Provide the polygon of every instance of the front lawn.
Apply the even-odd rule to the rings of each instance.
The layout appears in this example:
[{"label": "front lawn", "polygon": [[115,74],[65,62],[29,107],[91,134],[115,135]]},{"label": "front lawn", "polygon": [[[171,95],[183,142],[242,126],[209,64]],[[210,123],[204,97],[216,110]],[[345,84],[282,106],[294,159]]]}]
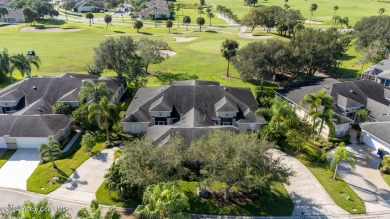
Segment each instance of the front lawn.
[{"label": "front lawn", "polygon": [[[233,186],[232,191],[232,200],[228,203],[224,203],[222,200],[222,192],[225,184],[215,183],[211,186],[213,198],[199,198],[195,195],[196,187],[198,186],[198,182],[179,181],[178,184],[183,192],[186,194],[189,199],[189,212],[196,214],[223,215],[236,215],[251,216],[255,215],[260,216],[291,216],[293,209],[293,204],[288,194],[283,185],[278,183],[273,185],[268,195],[259,195],[260,197],[253,201],[249,197],[248,195],[237,191]],[[109,192],[105,187],[105,181],[100,187],[96,193],[96,197],[100,204],[108,205],[112,205],[124,207],[136,208],[139,203],[133,200],[125,201],[119,198],[115,192]]]},{"label": "front lawn", "polygon": [[318,151],[310,147],[305,145],[301,153],[294,153],[294,149],[286,142],[282,142],[281,146],[283,150],[293,156],[301,162],[308,168],[321,184],[336,204],[345,210],[352,214],[360,214],[365,213],[365,205],[363,201],[349,186],[339,175],[336,180],[332,180],[333,175],[333,171],[331,171],[328,163],[323,163],[318,161],[318,158],[320,155]]},{"label": "front lawn", "polygon": [[383,174],[382,176],[385,182],[390,186],[390,175],[388,174]]},{"label": "front lawn", "polygon": [[16,150],[7,150],[0,158],[0,168],[3,166],[14,153]]},{"label": "front lawn", "polygon": [[[48,194],[61,186],[72,173],[85,161],[93,155],[103,149],[105,140],[105,134],[101,134],[97,136],[98,143],[94,147],[91,152],[85,152],[85,146],[81,146],[75,153],[65,158],[54,161],[59,169],[51,169],[52,164],[50,162],[39,165],[32,174],[27,181],[27,190],[33,192],[44,194]],[[77,140],[72,147],[79,147],[81,140],[81,135]],[[59,180],[55,183],[50,183],[55,177],[59,177]]]}]

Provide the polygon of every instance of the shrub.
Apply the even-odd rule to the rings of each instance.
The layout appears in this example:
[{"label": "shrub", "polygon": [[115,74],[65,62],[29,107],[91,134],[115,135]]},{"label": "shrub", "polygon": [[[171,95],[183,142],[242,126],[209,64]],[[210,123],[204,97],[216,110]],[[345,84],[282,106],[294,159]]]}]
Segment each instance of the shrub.
[{"label": "shrub", "polygon": [[390,155],[384,155],[383,158],[381,165],[380,171],[383,173],[388,174],[390,174]]},{"label": "shrub", "polygon": [[343,142],[347,144],[349,141],[351,137],[350,135],[347,135],[343,137],[330,137],[329,136],[328,141],[334,143],[339,143]]},{"label": "shrub", "polygon": [[52,106],[52,110],[54,114],[63,114],[68,115],[72,114],[72,113],[74,110],[74,108],[68,104],[66,103],[56,103],[56,104]]},{"label": "shrub", "polygon": [[81,141],[81,145],[85,145],[85,151],[90,152],[92,149],[96,144],[96,140],[95,136],[91,135],[93,134],[88,133],[84,135],[83,136]]}]

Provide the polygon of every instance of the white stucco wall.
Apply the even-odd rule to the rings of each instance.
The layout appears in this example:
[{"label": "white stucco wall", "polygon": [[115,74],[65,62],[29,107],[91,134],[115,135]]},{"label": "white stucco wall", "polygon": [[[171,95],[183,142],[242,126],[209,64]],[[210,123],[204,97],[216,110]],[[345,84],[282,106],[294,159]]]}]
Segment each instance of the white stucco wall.
[{"label": "white stucco wall", "polygon": [[44,144],[48,144],[49,142],[48,138],[42,137],[17,137],[16,139],[17,147],[20,148],[38,148],[39,145],[43,143]]},{"label": "white stucco wall", "polygon": [[225,112],[221,111],[216,113],[217,115],[217,117],[224,118],[232,118],[237,116],[237,112]]},{"label": "white stucco wall", "polygon": [[385,150],[390,152],[390,145],[373,135],[363,130],[362,133],[362,137],[361,141],[370,146],[378,150],[378,148],[384,148]]},{"label": "white stucco wall", "polygon": [[241,131],[256,130],[260,130],[261,126],[261,124],[257,124],[243,123],[245,124],[241,123],[239,124],[237,124],[238,129]]},{"label": "white stucco wall", "polygon": [[150,115],[153,117],[170,117],[171,113],[170,111],[150,111]]},{"label": "white stucco wall", "polygon": [[5,141],[3,137],[0,137],[0,149],[8,148],[7,147],[5,143]]}]

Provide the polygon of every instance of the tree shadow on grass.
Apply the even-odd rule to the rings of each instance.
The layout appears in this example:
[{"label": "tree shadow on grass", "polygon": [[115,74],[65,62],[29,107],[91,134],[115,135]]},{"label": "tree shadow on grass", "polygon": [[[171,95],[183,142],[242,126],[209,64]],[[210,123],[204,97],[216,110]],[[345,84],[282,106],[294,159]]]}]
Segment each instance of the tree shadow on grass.
[{"label": "tree shadow on grass", "polygon": [[41,19],[43,20],[39,20],[38,23],[42,24],[53,25],[61,25],[65,24],[65,21],[64,20],[54,19]]},{"label": "tree shadow on grass", "polygon": [[212,30],[207,30],[203,32],[210,33],[218,33],[218,31]]},{"label": "tree shadow on grass", "polygon": [[187,80],[194,80],[198,79],[198,76],[194,74],[182,73],[175,73],[163,72],[157,71],[159,72],[156,72],[155,76],[159,82],[163,83],[164,84],[168,84],[172,81]]},{"label": "tree shadow on grass", "polygon": [[113,31],[113,32],[121,34],[124,34],[126,32],[120,31]]},{"label": "tree shadow on grass", "polygon": [[139,34],[146,35],[154,35],[154,34],[146,32],[139,32]]}]

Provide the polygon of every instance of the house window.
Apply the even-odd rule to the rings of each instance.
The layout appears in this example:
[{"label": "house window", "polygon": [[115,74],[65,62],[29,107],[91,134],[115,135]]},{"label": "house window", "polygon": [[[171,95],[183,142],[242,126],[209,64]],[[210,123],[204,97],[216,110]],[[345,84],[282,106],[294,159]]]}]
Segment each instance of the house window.
[{"label": "house window", "polygon": [[165,121],[157,121],[157,125],[167,125],[167,122]]},{"label": "house window", "polygon": [[223,122],[222,125],[227,126],[232,124],[229,122]]}]

